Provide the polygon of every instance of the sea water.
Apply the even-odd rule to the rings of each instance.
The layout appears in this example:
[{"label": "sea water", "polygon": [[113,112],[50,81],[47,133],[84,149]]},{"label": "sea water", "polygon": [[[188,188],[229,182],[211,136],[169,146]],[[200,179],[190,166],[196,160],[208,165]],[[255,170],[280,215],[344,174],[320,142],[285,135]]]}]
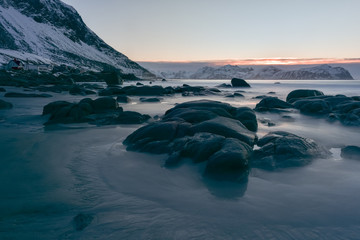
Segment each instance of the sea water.
[{"label": "sea water", "polygon": [[[258,137],[270,131],[283,130],[311,138],[331,149],[332,156],[327,159],[316,159],[308,166],[269,172],[252,168],[247,185],[224,182],[210,182],[202,178],[202,166],[186,163],[175,169],[168,169],[163,167],[166,156],[132,152],[128,152],[121,141],[142,125],[119,125],[99,127],[85,124],[58,125],[50,129],[42,127],[47,118],[41,115],[43,105],[56,100],[79,101],[82,97],[51,93],[55,97],[47,99],[4,98],[2,93],[1,98],[14,104],[13,110],[0,110],[0,239],[360,239],[360,161],[341,159],[340,148],[346,145],[360,145],[360,128],[348,127],[295,112],[290,114],[294,120],[290,122],[281,121],[279,114],[257,114],[258,119],[267,118],[277,124],[272,127],[259,123]],[[360,81],[288,81],[254,80],[249,82],[253,88],[243,90],[244,98],[227,98],[221,95],[183,97],[179,95],[162,97],[161,103],[141,103],[138,97],[132,97],[133,103],[120,105],[126,110],[132,110],[160,117],[177,103],[200,99],[218,100],[236,106],[248,106],[252,108],[261,100],[253,98],[260,95],[276,96],[284,100],[289,92],[295,89],[318,89],[329,95],[340,94],[354,96],[360,94]],[[224,80],[169,80],[165,82],[153,82],[152,85],[177,86],[184,84],[212,87],[229,82]],[[79,232],[75,227],[74,218],[79,214],[91,215],[92,220],[88,226]],[[8,87],[6,91],[23,91],[18,88]],[[224,92],[234,92],[232,88],[220,88]]]}]

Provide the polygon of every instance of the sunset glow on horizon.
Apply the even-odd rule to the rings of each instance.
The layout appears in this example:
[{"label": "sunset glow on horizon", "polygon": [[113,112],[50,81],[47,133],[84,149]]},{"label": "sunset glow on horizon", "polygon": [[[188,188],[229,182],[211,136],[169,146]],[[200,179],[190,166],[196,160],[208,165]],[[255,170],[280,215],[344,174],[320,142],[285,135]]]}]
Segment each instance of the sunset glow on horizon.
[{"label": "sunset glow on horizon", "polygon": [[207,62],[211,63],[216,66],[229,65],[310,65],[333,64],[343,64],[360,63],[360,58],[346,58],[342,59],[330,58],[317,58],[307,59],[285,58],[265,58],[263,59],[241,59],[237,60],[233,59],[225,60],[213,60],[205,61],[207,60],[199,61],[145,61],[143,62],[166,63],[190,63],[203,62]]},{"label": "sunset glow on horizon", "polygon": [[356,22],[360,22],[358,11],[360,7],[360,1],[350,0],[337,1],[333,0],[312,1],[308,0],[287,1],[283,0],[268,1],[264,0],[254,1],[242,1],[228,0],[224,1],[206,0],[190,1],[192,0],[174,1],[157,0],[153,1],[141,0],[127,1],[109,0],[104,4],[96,0],[62,0],[78,9],[85,23],[108,44],[131,59],[138,62],[210,62],[214,64],[251,65],[298,65],[352,63],[360,63],[360,29]]}]

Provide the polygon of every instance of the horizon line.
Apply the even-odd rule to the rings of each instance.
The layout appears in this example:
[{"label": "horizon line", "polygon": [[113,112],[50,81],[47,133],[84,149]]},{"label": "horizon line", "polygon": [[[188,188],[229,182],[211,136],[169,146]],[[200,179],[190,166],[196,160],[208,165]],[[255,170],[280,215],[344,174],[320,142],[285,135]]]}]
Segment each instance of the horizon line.
[{"label": "horizon line", "polygon": [[136,62],[159,63],[169,63],[180,64],[203,63],[209,63],[215,65],[310,65],[333,64],[343,64],[360,63],[360,58],[255,58],[253,59],[235,59],[213,60],[209,60],[187,61],[171,61],[173,60],[167,61],[136,61]]}]

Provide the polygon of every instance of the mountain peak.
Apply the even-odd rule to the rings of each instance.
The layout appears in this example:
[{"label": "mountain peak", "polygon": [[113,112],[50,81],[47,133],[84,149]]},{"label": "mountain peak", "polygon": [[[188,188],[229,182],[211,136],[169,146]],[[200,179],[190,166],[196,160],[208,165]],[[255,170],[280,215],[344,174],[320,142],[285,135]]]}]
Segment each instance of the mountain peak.
[{"label": "mountain peak", "polygon": [[[0,62],[3,62],[13,57],[26,56],[27,60],[34,61],[51,62],[55,64],[64,64],[72,66],[88,68],[95,70],[101,70],[107,66],[112,66],[119,69],[124,73],[132,73],[140,77],[154,77],[151,73],[142,67],[108,45],[86,26],[81,17],[74,8],[58,0],[0,0]],[[39,57],[34,59],[34,55]]]}]

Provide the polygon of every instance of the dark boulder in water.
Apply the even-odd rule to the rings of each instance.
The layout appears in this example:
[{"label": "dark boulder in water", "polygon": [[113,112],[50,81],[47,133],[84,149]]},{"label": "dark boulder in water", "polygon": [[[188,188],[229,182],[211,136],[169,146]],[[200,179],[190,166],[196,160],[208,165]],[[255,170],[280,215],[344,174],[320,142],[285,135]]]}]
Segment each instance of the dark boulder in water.
[{"label": "dark boulder in water", "polygon": [[296,107],[295,108],[299,109],[301,113],[310,114],[327,114],[331,112],[332,110],[332,108],[330,104],[326,101],[322,99],[303,99],[301,100],[296,101],[292,104]]},{"label": "dark boulder in water", "polygon": [[127,86],[123,88],[122,89],[126,95],[146,96],[161,96],[172,93],[169,90],[169,89],[164,88],[161,86]]},{"label": "dark boulder in water", "polygon": [[13,107],[12,103],[5,101],[0,99],[0,109],[9,109],[13,108]]},{"label": "dark boulder in water", "polygon": [[117,101],[111,97],[101,97],[92,101],[92,105],[95,112],[101,112],[115,110],[119,107],[118,106]]},{"label": "dark boulder in water", "polygon": [[119,95],[118,97],[117,95],[116,101],[119,103],[130,103],[131,101],[131,100],[128,96],[124,95]]},{"label": "dark boulder in water", "polygon": [[140,102],[149,103],[157,103],[161,102],[162,98],[140,98],[140,100],[139,98]]},{"label": "dark boulder in water", "polygon": [[256,132],[258,128],[258,125],[256,115],[254,111],[250,108],[246,107],[239,107],[238,109],[237,107],[235,114],[235,118],[241,122],[245,127],[251,131]]},{"label": "dark boulder in water", "polygon": [[2,87],[0,87],[0,92],[6,92],[6,89]]},{"label": "dark boulder in water", "polygon": [[321,146],[311,139],[301,137],[287,132],[279,131],[271,132],[259,140],[257,144],[260,148],[254,151],[253,158],[251,165],[254,167],[271,170],[280,168],[295,167],[303,166],[311,163],[314,158],[323,158],[328,156],[331,154],[328,150]]},{"label": "dark boulder in water", "polygon": [[221,180],[239,181],[243,181],[244,175],[247,176],[247,172],[249,171],[249,160],[251,157],[253,152],[251,147],[243,142],[236,139],[230,138],[226,138],[223,143],[221,149],[209,157],[206,167],[205,171],[205,175],[214,179]]},{"label": "dark boulder in water", "polygon": [[360,147],[356,146],[347,146],[341,149],[341,157],[347,159],[351,159],[360,160]]},{"label": "dark boulder in water", "polygon": [[168,153],[169,157],[165,164],[168,167],[178,165],[182,159],[187,158],[192,159],[193,163],[206,162],[206,169],[204,173],[209,178],[236,181],[244,179],[240,176],[248,175],[248,162],[252,154],[252,147],[257,140],[256,134],[243,125],[242,120],[253,130],[255,130],[254,124],[251,121],[257,122],[256,117],[252,110],[248,108],[235,108],[228,104],[215,101],[203,100],[181,103],[167,111],[161,121],[151,123],[137,130],[128,136],[123,143],[126,145],[128,150],[153,153]]},{"label": "dark boulder in water", "polygon": [[298,99],[309,97],[318,96],[324,95],[324,93],[320,91],[316,90],[304,89],[297,89],[299,90],[294,90],[290,92],[287,96],[286,101],[291,103]]},{"label": "dark boulder in water", "polygon": [[75,84],[70,87],[69,92],[72,95],[83,95],[83,96],[85,95],[96,94],[96,92],[92,90],[89,90],[80,85],[76,84]]},{"label": "dark boulder in water", "polygon": [[143,114],[137,112],[131,111],[124,111],[120,114],[119,114],[117,118],[115,118],[115,120],[113,124],[140,124],[146,121],[151,118],[149,115]]},{"label": "dark boulder in water", "polygon": [[58,101],[47,104],[43,109],[43,115],[50,114],[49,120],[44,124],[46,125],[58,123],[82,123],[87,122],[91,124],[101,125],[118,124],[139,124],[144,122],[148,120],[150,116],[141,114],[136,112],[124,112],[122,108],[118,106],[116,100],[111,97],[100,97],[100,98],[93,100],[89,98],[82,99],[79,103],[71,103],[64,101]]},{"label": "dark boulder in water", "polygon": [[231,81],[231,85],[234,87],[252,87],[243,79],[237,78],[233,78]]},{"label": "dark boulder in water", "polygon": [[216,134],[220,136],[223,136],[227,138],[234,138],[246,143],[251,146],[255,145],[256,138],[255,134],[247,129],[239,120],[232,119],[219,116],[213,119],[209,120],[193,125],[189,130],[190,134],[194,134],[202,132],[206,132]]},{"label": "dark boulder in water", "polygon": [[263,98],[257,105],[256,104],[255,111],[263,112],[265,111],[280,112],[285,110],[283,109],[290,109],[295,107],[291,104],[281,100],[276,97],[265,97],[267,98]]},{"label": "dark boulder in water", "polygon": [[235,92],[235,93],[228,95],[224,96],[230,98],[240,97],[244,97],[244,95],[240,93]]},{"label": "dark boulder in water", "polygon": [[99,96],[107,96],[120,95],[125,93],[125,91],[120,87],[112,86],[101,90],[98,92]]}]

